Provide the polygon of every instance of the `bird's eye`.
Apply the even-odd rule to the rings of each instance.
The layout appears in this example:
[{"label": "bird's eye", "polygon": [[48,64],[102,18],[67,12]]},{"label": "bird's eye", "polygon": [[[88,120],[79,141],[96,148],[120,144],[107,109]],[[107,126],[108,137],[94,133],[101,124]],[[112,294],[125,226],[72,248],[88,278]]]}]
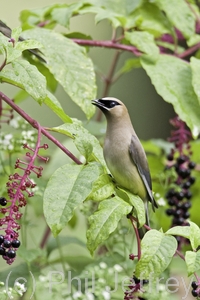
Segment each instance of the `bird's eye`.
[{"label": "bird's eye", "polygon": [[117,102],[115,101],[110,101],[109,106],[111,108],[117,105]]}]

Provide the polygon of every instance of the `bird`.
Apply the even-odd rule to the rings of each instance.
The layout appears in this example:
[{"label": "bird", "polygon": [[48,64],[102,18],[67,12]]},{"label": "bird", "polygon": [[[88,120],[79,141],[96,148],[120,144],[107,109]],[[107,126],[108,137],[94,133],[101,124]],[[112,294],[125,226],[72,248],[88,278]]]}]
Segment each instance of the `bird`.
[{"label": "bird", "polygon": [[[133,194],[139,196],[144,202],[146,218],[146,225],[149,225],[148,200],[152,205],[153,212],[158,206],[153,196],[151,177],[145,151],[134,129],[127,109],[123,102],[116,98],[112,97],[105,97],[100,99],[92,100],[92,104],[98,107],[102,111],[106,118],[107,122],[106,134],[103,147],[103,151],[105,162],[115,181],[119,186],[129,191]],[[142,239],[146,231],[143,227],[138,229],[140,239]]]},{"label": "bird", "polygon": [[[10,27],[8,27],[5,23],[0,20],[0,32],[4,35],[9,38],[11,38],[12,31]],[[45,63],[46,63],[46,60],[39,54],[43,54],[42,53],[39,49],[28,49],[28,51],[34,55],[41,61]],[[23,41],[26,40],[21,37],[19,37],[19,41]]]}]

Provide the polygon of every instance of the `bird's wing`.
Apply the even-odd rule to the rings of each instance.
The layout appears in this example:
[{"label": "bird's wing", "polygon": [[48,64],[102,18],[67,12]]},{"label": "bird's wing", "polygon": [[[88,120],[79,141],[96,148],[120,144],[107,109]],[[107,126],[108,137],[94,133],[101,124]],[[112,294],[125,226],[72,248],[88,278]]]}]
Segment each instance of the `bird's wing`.
[{"label": "bird's wing", "polygon": [[153,196],[152,191],[152,187],[151,178],[149,170],[148,164],[145,153],[143,149],[137,136],[132,135],[131,142],[129,150],[131,158],[136,166],[143,182],[146,188],[148,196],[148,198],[152,205],[153,210],[155,211],[155,208],[158,208],[158,206]]}]

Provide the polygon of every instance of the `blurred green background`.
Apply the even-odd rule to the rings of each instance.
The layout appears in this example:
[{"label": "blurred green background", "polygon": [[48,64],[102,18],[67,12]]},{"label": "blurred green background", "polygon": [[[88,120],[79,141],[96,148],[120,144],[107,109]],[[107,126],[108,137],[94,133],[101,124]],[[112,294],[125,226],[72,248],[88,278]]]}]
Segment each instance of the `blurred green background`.
[{"label": "blurred green background", "polygon": [[[114,96],[124,101],[128,108],[136,131],[139,137],[144,140],[152,138],[166,138],[170,132],[169,118],[174,117],[174,112],[171,104],[164,102],[160,96],[156,94],[154,87],[151,84],[150,80],[146,75],[144,70],[140,69],[136,69],[124,75],[112,86],[108,96]],[[13,1],[9,0],[5,1],[1,0],[1,13],[0,19],[12,28],[20,26],[19,16],[21,10],[30,9],[36,9],[56,3],[55,0],[34,0],[36,1],[23,0]],[[94,39],[111,39],[111,28],[108,22],[104,21],[95,26],[94,17],[90,15],[85,15],[72,18],[69,30],[61,27],[57,27],[58,31],[67,32],[80,31],[90,36]],[[31,99],[20,104],[23,109],[34,118],[36,117],[43,126],[55,126],[60,124],[60,120],[55,116],[45,107],[38,110],[38,104]],[[114,54],[114,50],[99,48],[92,48],[89,53],[94,63],[106,76]],[[80,110],[68,97],[60,86],[55,93],[61,103],[65,111],[70,116],[85,119],[84,115]],[[12,97],[15,93],[17,89],[5,84],[1,88],[8,96]],[[102,97],[103,83],[97,74],[98,93],[97,97]],[[129,53],[123,53],[120,58],[117,68],[121,67],[125,59],[133,56]],[[61,0],[57,3],[69,3],[78,1],[71,1]]]}]

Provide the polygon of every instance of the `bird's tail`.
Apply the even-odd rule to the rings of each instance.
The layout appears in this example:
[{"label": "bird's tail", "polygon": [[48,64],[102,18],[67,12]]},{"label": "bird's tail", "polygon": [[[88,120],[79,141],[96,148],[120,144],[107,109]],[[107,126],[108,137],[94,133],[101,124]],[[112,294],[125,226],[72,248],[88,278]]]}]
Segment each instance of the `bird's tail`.
[{"label": "bird's tail", "polygon": [[[144,206],[145,204],[145,212],[146,220],[145,224],[150,227],[149,217],[148,208],[148,201],[145,201]],[[147,230],[144,226],[140,228],[139,227],[138,231],[140,239],[142,239],[147,231]]]}]

